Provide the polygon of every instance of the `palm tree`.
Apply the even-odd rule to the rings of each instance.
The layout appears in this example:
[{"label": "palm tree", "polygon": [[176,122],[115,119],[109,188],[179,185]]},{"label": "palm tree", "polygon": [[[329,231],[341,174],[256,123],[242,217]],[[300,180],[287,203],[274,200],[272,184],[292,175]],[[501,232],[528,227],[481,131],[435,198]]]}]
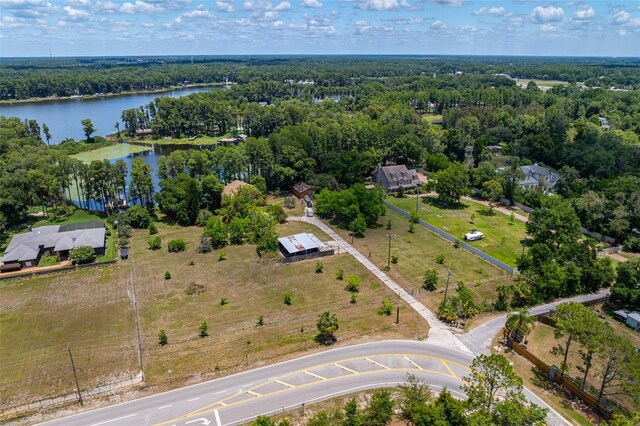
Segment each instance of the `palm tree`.
[{"label": "palm tree", "polygon": [[517,342],[521,342],[525,340],[527,336],[532,330],[536,320],[535,316],[531,316],[527,310],[523,308],[519,308],[514,312],[508,315],[505,326],[509,332],[509,336]]}]

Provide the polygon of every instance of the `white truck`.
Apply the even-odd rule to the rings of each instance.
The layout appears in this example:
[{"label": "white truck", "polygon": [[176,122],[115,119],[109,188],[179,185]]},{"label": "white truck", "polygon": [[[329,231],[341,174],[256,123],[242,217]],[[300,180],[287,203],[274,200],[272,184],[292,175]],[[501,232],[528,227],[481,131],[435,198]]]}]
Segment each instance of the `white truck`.
[{"label": "white truck", "polygon": [[472,229],[471,232],[467,233],[463,236],[466,241],[473,241],[482,239],[484,236],[484,234],[476,229]]}]

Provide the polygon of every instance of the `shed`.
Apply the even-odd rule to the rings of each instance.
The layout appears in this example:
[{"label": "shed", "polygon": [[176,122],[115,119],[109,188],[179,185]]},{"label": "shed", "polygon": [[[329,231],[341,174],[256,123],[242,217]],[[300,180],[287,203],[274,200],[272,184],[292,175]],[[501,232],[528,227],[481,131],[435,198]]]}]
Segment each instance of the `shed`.
[{"label": "shed", "polygon": [[626,325],[630,327],[636,331],[640,331],[640,312],[635,311],[630,313],[629,313],[626,320]]},{"label": "shed", "polygon": [[298,256],[320,251],[325,246],[315,235],[308,233],[302,233],[279,238],[278,241],[281,252],[286,257]]},{"label": "shed", "polygon": [[297,182],[292,188],[292,192],[297,198],[301,199],[312,194],[313,194],[314,188],[304,182]]}]

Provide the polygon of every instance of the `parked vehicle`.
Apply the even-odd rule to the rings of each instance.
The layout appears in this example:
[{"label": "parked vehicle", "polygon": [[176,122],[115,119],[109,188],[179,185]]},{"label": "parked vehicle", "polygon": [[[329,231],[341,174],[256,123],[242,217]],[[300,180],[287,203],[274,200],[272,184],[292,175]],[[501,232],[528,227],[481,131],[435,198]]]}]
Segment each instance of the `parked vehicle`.
[{"label": "parked vehicle", "polygon": [[475,229],[473,229],[468,233],[464,235],[464,239],[467,241],[473,241],[482,239],[485,235],[483,233]]}]

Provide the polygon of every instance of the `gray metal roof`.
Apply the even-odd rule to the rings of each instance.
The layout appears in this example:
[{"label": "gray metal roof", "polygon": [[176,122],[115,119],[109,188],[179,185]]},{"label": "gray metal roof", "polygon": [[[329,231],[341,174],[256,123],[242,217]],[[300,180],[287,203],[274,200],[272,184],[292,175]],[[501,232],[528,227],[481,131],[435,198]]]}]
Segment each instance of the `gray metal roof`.
[{"label": "gray metal roof", "polygon": [[640,312],[635,312],[635,311],[628,314],[627,318],[631,318],[638,322],[640,322]]},{"label": "gray metal roof", "polygon": [[324,245],[315,235],[308,233],[302,233],[284,237],[278,239],[279,243],[284,247],[287,252],[291,254],[315,249],[321,249]]}]

